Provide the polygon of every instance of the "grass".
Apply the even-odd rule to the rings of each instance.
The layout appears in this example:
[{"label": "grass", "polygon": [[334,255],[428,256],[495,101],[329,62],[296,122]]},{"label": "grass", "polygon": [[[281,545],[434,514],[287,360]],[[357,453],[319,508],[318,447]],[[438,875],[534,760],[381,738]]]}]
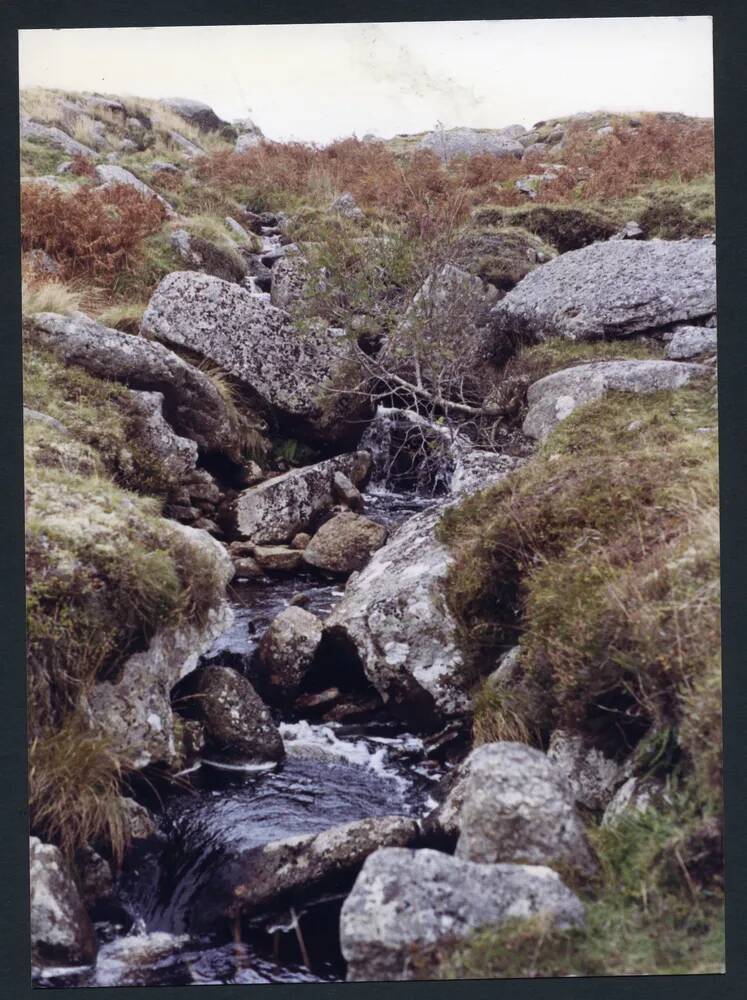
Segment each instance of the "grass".
[{"label": "grass", "polygon": [[63,151],[41,143],[23,139],[20,144],[20,163],[22,176],[45,176],[55,174],[60,164],[71,158]]},{"label": "grass", "polygon": [[81,309],[84,296],[83,290],[62,281],[51,279],[36,278],[29,274],[24,274],[22,281],[22,314],[31,314],[37,312],[53,312],[66,315]]},{"label": "grass", "polygon": [[702,803],[711,803],[720,790],[720,702],[717,443],[715,433],[701,433],[699,428],[716,426],[714,390],[704,385],[647,396],[612,394],[577,411],[559,426],[532,460],[505,481],[473,497],[445,514],[442,531],[456,558],[448,580],[448,601],[458,619],[474,682],[489,672],[501,650],[520,641],[523,679],[506,715],[503,701],[481,696],[477,727],[498,732],[515,725],[515,714],[539,743],[557,726],[580,731],[606,752],[620,757],[629,754],[644,736],[673,729],[681,768],[693,777]]}]

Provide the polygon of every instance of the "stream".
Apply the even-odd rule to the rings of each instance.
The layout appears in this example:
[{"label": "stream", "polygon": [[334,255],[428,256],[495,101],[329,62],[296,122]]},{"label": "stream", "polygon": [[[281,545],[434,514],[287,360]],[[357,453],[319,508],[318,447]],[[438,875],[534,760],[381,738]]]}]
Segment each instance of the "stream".
[{"label": "stream", "polygon": [[[275,711],[288,756],[279,766],[252,771],[201,761],[169,793],[160,816],[160,843],[148,842],[131,852],[118,884],[119,903],[131,926],[109,920],[96,925],[102,942],[96,965],[85,969],[47,969],[34,984],[47,987],[343,981],[346,969],[339,950],[338,927],[339,909],[350,885],[343,885],[300,899],[296,906],[256,914],[231,934],[199,933],[201,894],[208,892],[227,858],[236,852],[295,835],[315,833],[346,822],[384,815],[422,816],[434,806],[433,787],[445,774],[445,766],[429,757],[422,739],[379,712],[372,721],[353,723],[321,722]],[[235,619],[202,659],[204,664],[219,663],[244,671],[268,626],[296,594],[304,594],[307,609],[324,619],[343,595],[344,581],[332,583],[304,572],[290,576],[237,582],[228,591]],[[366,496],[366,515],[392,528],[435,501],[374,487]]]}]

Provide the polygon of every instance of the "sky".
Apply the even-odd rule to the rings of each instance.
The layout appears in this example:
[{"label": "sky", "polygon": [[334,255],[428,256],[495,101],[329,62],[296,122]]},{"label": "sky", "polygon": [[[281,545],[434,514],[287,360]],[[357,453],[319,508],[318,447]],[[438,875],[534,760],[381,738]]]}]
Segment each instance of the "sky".
[{"label": "sky", "polygon": [[36,86],[155,98],[178,96],[205,101],[225,120],[251,116],[269,139],[326,142],[345,136],[371,133],[383,137],[428,130],[436,126],[499,127],[517,123],[528,127],[536,121],[586,110],[677,111],[706,117],[713,114],[711,17],[609,18],[304,25],[266,25],[22,30],[19,34],[21,87]]}]

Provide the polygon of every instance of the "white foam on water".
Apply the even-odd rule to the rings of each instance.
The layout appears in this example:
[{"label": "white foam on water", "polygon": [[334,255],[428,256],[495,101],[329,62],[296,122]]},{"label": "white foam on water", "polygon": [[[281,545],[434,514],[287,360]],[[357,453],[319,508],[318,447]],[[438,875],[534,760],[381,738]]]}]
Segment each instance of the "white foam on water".
[{"label": "white foam on water", "polygon": [[277,767],[277,762],[266,762],[233,764],[201,758],[200,764],[220,770],[235,772],[252,773],[271,770]]}]

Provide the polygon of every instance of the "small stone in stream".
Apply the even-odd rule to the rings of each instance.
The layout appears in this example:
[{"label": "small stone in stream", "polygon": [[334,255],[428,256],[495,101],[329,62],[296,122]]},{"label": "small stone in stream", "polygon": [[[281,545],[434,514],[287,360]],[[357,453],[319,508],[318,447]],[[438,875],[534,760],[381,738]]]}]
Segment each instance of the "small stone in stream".
[{"label": "small stone in stream", "polygon": [[291,548],[301,551],[305,549],[311,540],[311,535],[305,532],[298,532],[293,538],[291,542]]},{"label": "small stone in stream", "polygon": [[262,569],[272,572],[295,572],[302,566],[303,556],[300,551],[283,546],[255,546],[254,557],[256,561]]},{"label": "small stone in stream", "polygon": [[343,472],[338,471],[333,474],[333,492],[336,499],[345,504],[353,511],[358,512],[364,510],[364,500],[361,493]]},{"label": "small stone in stream", "polygon": [[385,527],[359,514],[347,511],[335,516],[324,524],[314,536],[303,554],[304,563],[317,569],[336,574],[347,575],[354,571],[361,570],[369,561],[373,553],[384,545],[387,537],[387,531]]},{"label": "small stone in stream", "polygon": [[236,578],[255,578],[263,576],[263,570],[254,558],[249,556],[243,557],[233,558]]},{"label": "small stone in stream", "polygon": [[294,706],[297,710],[310,712],[321,711],[335,703],[341,696],[340,688],[332,687],[318,692],[313,692],[301,695],[294,701]]},{"label": "small stone in stream", "polygon": [[195,704],[205,728],[207,754],[217,757],[221,762],[253,763],[279,761],[285,756],[282,739],[267,707],[261,700],[248,680],[231,667],[209,666],[201,671],[196,683]]},{"label": "small stone in stream", "polygon": [[311,601],[310,595],[306,593],[296,593],[291,598],[289,602],[289,606],[294,606],[305,607],[309,605]]},{"label": "small stone in stream", "polygon": [[323,626],[321,620],[309,612],[299,607],[288,607],[276,616],[263,636],[260,646],[260,656],[267,671],[266,682],[274,690],[278,690],[288,696],[297,692],[311,666],[322,636]]}]

